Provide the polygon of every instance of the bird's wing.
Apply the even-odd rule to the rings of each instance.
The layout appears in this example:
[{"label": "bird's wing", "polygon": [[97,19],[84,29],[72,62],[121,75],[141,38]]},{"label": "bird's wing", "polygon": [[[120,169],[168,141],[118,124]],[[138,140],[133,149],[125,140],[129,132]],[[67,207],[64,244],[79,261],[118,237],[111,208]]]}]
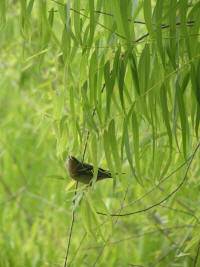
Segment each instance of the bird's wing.
[{"label": "bird's wing", "polygon": [[[77,160],[77,175],[80,176],[85,176],[92,177],[94,172],[94,168],[93,165],[91,165],[87,163],[83,163]],[[98,172],[97,177],[99,179],[106,178],[110,178],[112,177],[110,171],[105,170],[101,168],[98,168]]]},{"label": "bird's wing", "polygon": [[102,169],[103,168],[99,168],[98,171],[98,177],[101,178],[112,178],[110,171]]},{"label": "bird's wing", "polygon": [[93,166],[89,164],[85,163],[79,163],[77,170],[78,174],[81,175],[93,175]]}]

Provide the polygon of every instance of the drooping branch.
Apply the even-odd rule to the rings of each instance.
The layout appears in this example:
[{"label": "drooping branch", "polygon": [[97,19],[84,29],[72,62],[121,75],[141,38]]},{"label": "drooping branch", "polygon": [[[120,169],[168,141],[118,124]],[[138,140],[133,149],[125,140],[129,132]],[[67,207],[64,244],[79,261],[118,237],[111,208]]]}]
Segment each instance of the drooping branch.
[{"label": "drooping branch", "polygon": [[187,177],[188,173],[193,161],[196,154],[199,149],[200,145],[200,142],[199,142],[196,147],[190,159],[187,167],[186,170],[185,174],[180,184],[165,197],[163,199],[156,203],[151,205],[150,206],[143,209],[132,212],[121,214],[108,214],[98,211],[97,212],[99,215],[115,217],[116,216],[120,216],[120,217],[133,215],[141,213],[143,213],[156,207],[160,205],[166,201],[174,195],[180,190],[187,180]]}]

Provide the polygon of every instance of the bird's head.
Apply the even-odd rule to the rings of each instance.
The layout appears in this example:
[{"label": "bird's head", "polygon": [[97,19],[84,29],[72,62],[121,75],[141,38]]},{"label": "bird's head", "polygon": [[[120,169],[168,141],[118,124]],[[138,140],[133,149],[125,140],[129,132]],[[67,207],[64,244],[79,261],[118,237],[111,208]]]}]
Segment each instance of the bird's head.
[{"label": "bird's head", "polygon": [[66,167],[69,173],[70,177],[72,177],[72,178],[76,176],[77,172],[77,168],[80,163],[75,157],[70,155],[70,157],[69,155],[66,161]]}]

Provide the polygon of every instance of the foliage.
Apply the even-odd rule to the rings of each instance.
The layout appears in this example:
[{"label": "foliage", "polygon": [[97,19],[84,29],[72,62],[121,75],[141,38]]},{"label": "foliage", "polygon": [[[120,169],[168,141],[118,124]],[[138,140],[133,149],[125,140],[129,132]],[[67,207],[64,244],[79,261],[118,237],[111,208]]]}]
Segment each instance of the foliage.
[{"label": "foliage", "polygon": [[[73,266],[196,266],[200,263],[198,257],[200,240],[199,231],[199,184],[198,179],[200,172],[199,162],[200,84],[200,44],[199,35],[200,21],[199,17],[200,1],[154,0],[117,0],[111,1],[93,0],[83,1],[29,0],[11,1],[0,0],[0,71],[1,75],[0,88],[0,194],[0,229],[0,266],[63,266],[67,243],[69,247],[68,262]],[[90,163],[110,169],[114,179],[93,184],[90,188],[79,185],[76,195],[74,186],[67,174],[64,165],[67,155],[73,155]],[[75,216],[70,243],[68,239],[72,211]]]}]

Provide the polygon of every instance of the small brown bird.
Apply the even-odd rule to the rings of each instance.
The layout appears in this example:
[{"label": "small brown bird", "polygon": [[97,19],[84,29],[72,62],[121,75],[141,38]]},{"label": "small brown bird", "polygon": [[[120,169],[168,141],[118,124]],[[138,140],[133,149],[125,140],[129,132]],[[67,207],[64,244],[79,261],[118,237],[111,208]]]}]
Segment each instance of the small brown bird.
[{"label": "small brown bird", "polygon": [[[69,156],[67,162],[66,161],[66,166],[68,170],[70,177],[75,180],[79,182],[81,182],[85,184],[90,184],[90,183],[92,180],[94,171],[94,167],[92,165],[85,163],[80,162],[79,160],[72,156]],[[101,168],[98,168],[97,179],[97,181],[109,178],[112,178],[110,171],[105,170]]]}]

